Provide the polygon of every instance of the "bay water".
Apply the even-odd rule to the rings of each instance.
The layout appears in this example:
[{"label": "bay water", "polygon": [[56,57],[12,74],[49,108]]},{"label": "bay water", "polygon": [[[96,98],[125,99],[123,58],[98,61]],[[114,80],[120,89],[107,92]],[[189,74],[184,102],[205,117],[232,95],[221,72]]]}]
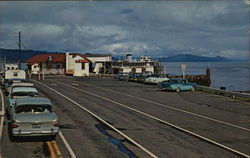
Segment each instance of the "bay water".
[{"label": "bay water", "polygon": [[181,64],[186,64],[187,66],[186,70],[186,74],[191,75],[197,75],[206,74],[206,68],[210,66],[211,74],[211,87],[215,88],[226,87],[226,90],[233,91],[249,91],[250,89],[250,66],[248,62],[212,62],[208,63],[204,62],[163,62],[162,65],[164,65],[165,73],[178,75],[182,75]]}]

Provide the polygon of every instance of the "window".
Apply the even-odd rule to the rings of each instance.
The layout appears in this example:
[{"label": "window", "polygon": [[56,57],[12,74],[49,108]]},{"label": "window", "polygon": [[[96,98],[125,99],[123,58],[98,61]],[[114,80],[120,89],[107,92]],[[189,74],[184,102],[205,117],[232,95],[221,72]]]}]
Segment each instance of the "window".
[{"label": "window", "polygon": [[82,69],[85,69],[85,63],[82,63]]},{"label": "window", "polygon": [[18,73],[17,72],[14,72],[13,76],[16,76],[14,77],[18,76]]},{"label": "window", "polygon": [[26,113],[30,112],[34,113],[34,112],[38,113],[45,112],[52,112],[52,109],[50,105],[19,105],[21,106],[17,106],[15,109],[15,113]]}]

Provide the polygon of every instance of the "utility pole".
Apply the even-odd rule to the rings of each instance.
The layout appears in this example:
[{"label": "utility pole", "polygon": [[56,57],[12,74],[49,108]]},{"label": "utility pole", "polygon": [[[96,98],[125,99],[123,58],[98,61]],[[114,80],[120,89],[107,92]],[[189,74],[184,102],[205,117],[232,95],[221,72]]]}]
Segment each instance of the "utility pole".
[{"label": "utility pole", "polygon": [[21,69],[21,58],[20,60],[21,52],[21,31],[19,31],[19,40],[18,44],[19,48],[18,57],[18,69]]}]

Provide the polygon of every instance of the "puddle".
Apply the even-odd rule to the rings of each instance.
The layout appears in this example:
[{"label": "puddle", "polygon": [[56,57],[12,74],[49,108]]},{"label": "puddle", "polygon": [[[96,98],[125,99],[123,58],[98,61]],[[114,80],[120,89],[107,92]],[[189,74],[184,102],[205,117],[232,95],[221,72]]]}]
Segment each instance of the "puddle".
[{"label": "puddle", "polygon": [[129,142],[127,143],[132,144],[131,142],[125,139],[121,140],[115,138],[107,132],[107,131],[109,127],[108,128],[105,124],[99,123],[94,126],[103,134],[108,137],[108,141],[116,146],[119,150],[127,155],[131,158],[138,158],[138,156],[137,156],[124,145],[123,142]]}]

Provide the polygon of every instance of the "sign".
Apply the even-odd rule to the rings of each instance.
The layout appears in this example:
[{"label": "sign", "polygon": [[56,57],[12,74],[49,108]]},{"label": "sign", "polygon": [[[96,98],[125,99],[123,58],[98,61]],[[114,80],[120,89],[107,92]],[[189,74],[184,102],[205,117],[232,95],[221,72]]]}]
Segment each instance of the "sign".
[{"label": "sign", "polygon": [[187,65],[185,64],[181,64],[182,71],[186,71],[186,69]]},{"label": "sign", "polygon": [[187,65],[185,64],[181,64],[181,68],[183,73],[183,79],[185,79],[185,73]]}]

